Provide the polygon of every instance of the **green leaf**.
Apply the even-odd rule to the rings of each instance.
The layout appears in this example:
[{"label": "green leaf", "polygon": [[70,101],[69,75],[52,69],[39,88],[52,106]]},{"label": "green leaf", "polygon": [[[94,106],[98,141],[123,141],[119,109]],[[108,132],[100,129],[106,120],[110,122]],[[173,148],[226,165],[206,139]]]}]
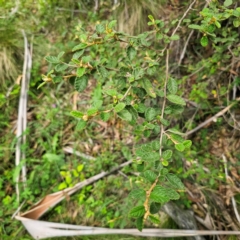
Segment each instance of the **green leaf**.
[{"label": "green leaf", "polygon": [[220,22],[216,21],[215,22],[215,26],[216,24],[217,28],[221,28],[221,26]]},{"label": "green leaf", "polygon": [[59,184],[58,189],[58,190],[62,190],[68,187],[66,183],[67,182],[63,182]]},{"label": "green leaf", "polygon": [[167,194],[166,189],[160,186],[156,186],[153,191],[152,191],[150,195],[150,199],[154,201],[154,202],[161,203],[165,203],[169,201],[170,199]]},{"label": "green leaf", "polygon": [[161,223],[160,222],[159,218],[156,217],[152,215],[149,215],[149,219],[152,223],[157,224]]},{"label": "green leaf", "polygon": [[151,121],[155,119],[156,114],[156,110],[153,108],[147,108],[145,112],[145,117],[147,121]]},{"label": "green leaf", "polygon": [[72,50],[73,51],[80,50],[85,48],[89,45],[86,43],[80,43],[80,44],[75,46]]},{"label": "green leaf", "polygon": [[57,57],[53,56],[46,56],[45,59],[47,62],[52,63],[59,63],[60,61]]},{"label": "green leaf", "polygon": [[132,116],[130,112],[128,110],[124,109],[122,111],[118,112],[118,116],[122,119],[126,121],[131,121],[132,120]]},{"label": "green leaf", "polygon": [[185,101],[180,97],[176,95],[170,94],[172,95],[168,95],[167,98],[169,101],[175,104],[182,105],[186,105]]},{"label": "green leaf", "polygon": [[167,150],[162,153],[162,157],[164,160],[168,160],[171,159],[173,151],[172,153],[172,150]]},{"label": "green leaf", "polygon": [[78,92],[81,92],[85,90],[88,84],[88,77],[85,75],[81,77],[77,77],[75,78],[74,87]]},{"label": "green leaf", "polygon": [[109,73],[108,72],[105,67],[101,66],[102,67],[98,68],[99,72],[103,78],[107,78]]},{"label": "green leaf", "polygon": [[104,25],[100,24],[98,24],[97,26],[96,24],[96,29],[97,33],[101,34],[102,33],[106,30],[105,29]]},{"label": "green leaf", "polygon": [[125,107],[126,106],[125,103],[121,102],[117,104],[114,108],[115,112],[117,112],[117,113],[123,110]]},{"label": "green leaf", "polygon": [[172,36],[171,35],[170,40],[179,40],[180,36],[179,38],[179,35],[176,34]]},{"label": "green leaf", "polygon": [[91,108],[87,110],[87,115],[89,116],[93,116],[97,114],[98,113],[98,109],[96,108]]},{"label": "green leaf", "polygon": [[59,64],[55,66],[55,69],[58,73],[59,72],[65,71],[68,67],[68,65],[66,64]]},{"label": "green leaf", "polygon": [[116,90],[117,89],[106,89],[105,91],[104,89],[104,93],[108,94],[106,95],[112,96],[112,97],[117,95],[118,94]]},{"label": "green leaf", "polygon": [[143,189],[139,188],[135,189],[134,189],[129,193],[129,197],[132,198],[134,198],[139,200],[140,199],[145,199],[146,195],[146,193]]},{"label": "green leaf", "polygon": [[161,209],[162,204],[161,206],[161,204],[156,202],[152,202],[150,205],[150,212],[151,214],[155,214],[159,212]]},{"label": "green leaf", "polygon": [[186,148],[190,148],[192,144],[192,141],[190,140],[185,140],[183,143],[183,144],[185,147]]},{"label": "green leaf", "polygon": [[169,201],[170,200],[175,200],[179,199],[180,196],[179,195],[176,191],[170,188],[168,188],[160,186],[156,186],[152,192],[150,196],[150,199],[156,202],[161,203],[165,203]]},{"label": "green leaf", "polygon": [[80,50],[82,51],[78,51],[74,53],[72,58],[74,59],[78,59],[81,55],[82,56],[85,50]]},{"label": "green leaf", "polygon": [[170,128],[168,129],[167,130],[167,131],[175,134],[184,136],[184,133],[181,133],[178,129],[174,128]]},{"label": "green leaf", "polygon": [[184,190],[185,188],[185,187],[181,180],[176,175],[172,174],[167,174],[166,177],[170,184],[175,188],[180,190]]},{"label": "green leaf", "polygon": [[62,51],[58,54],[57,58],[59,59],[63,56],[65,52],[63,51]]},{"label": "green leaf", "polygon": [[74,110],[70,112],[71,116],[78,118],[81,118],[85,115],[83,113],[75,110]]},{"label": "green leaf", "polygon": [[172,94],[176,94],[177,90],[178,90],[178,86],[176,80],[172,78],[169,78],[168,80],[167,87],[168,91]]},{"label": "green leaf", "polygon": [[80,119],[77,124],[76,129],[76,130],[81,131],[86,127],[87,123],[87,122],[81,119]]},{"label": "green leaf", "polygon": [[233,1],[231,0],[225,0],[224,2],[224,6],[227,7],[233,4]]},{"label": "green leaf", "polygon": [[176,144],[175,143],[175,148],[179,151],[181,152],[185,150],[185,148],[184,144],[180,143]]},{"label": "green leaf", "polygon": [[143,216],[145,212],[145,210],[144,206],[138,206],[134,207],[134,208],[130,210],[129,215],[129,216],[134,218],[138,218]]},{"label": "green leaf", "polygon": [[170,122],[168,120],[161,118],[160,121],[164,126],[169,126],[170,124]]},{"label": "green leaf", "polygon": [[130,46],[127,48],[127,56],[131,62],[133,59],[134,59],[137,53],[136,49],[134,47]]},{"label": "green leaf", "polygon": [[78,68],[77,69],[77,73],[76,71],[77,77],[82,77],[85,73],[85,71],[86,69],[82,67]]},{"label": "green leaf", "polygon": [[200,41],[201,45],[204,47],[206,47],[208,44],[208,37],[207,36],[203,36]]},{"label": "green leaf", "polygon": [[146,170],[148,171],[145,171],[143,175],[144,175],[144,176],[148,181],[152,183],[157,179],[157,175],[152,171],[150,170]]},{"label": "green leaf", "polygon": [[170,134],[171,139],[175,144],[179,143],[183,143],[185,141],[180,135],[176,134]]},{"label": "green leaf", "polygon": [[143,228],[144,221],[143,220],[143,216],[138,218],[137,217],[136,224],[137,229],[141,232]]},{"label": "green leaf", "polygon": [[154,21],[154,19],[152,15],[148,15],[148,17],[153,23]]},{"label": "green leaf", "polygon": [[194,29],[201,30],[202,28],[202,26],[194,24],[191,24],[187,27]]},{"label": "green leaf", "polygon": [[115,28],[116,23],[117,25],[117,20],[112,20],[108,25],[108,26],[111,30],[114,26]]},{"label": "green leaf", "polygon": [[138,117],[138,112],[131,106],[127,106],[126,109],[130,112],[132,116],[132,120],[135,121],[137,121]]},{"label": "green leaf", "polygon": [[100,117],[104,122],[105,120],[105,122],[109,120],[110,116],[110,113],[108,112],[102,112],[100,113]]},{"label": "green leaf", "polygon": [[147,79],[145,79],[141,81],[142,85],[142,86],[150,97],[156,98],[156,94],[153,88],[152,83]]}]

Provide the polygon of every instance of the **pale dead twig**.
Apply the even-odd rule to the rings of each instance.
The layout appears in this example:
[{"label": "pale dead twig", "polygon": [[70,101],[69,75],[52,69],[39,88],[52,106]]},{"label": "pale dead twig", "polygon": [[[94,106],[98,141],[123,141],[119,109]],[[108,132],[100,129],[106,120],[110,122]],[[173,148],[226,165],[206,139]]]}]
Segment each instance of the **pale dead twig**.
[{"label": "pale dead twig", "polygon": [[190,135],[195,132],[202,128],[209,123],[226,113],[229,109],[230,111],[230,108],[234,106],[236,103],[237,102],[240,101],[240,98],[237,98],[236,101],[231,104],[216,114],[212,117],[208,119],[202,123],[200,124],[195,128],[189,131],[184,134],[186,136]]},{"label": "pale dead twig", "polygon": [[[239,223],[240,223],[240,218],[237,208],[236,202],[234,196],[231,197],[232,204],[234,211],[236,217]],[[227,160],[224,154],[222,154],[222,155],[224,166],[225,174],[227,182],[229,178],[229,176],[227,168]]]},{"label": "pale dead twig", "polygon": [[85,159],[90,160],[95,160],[97,159],[93,157],[88,155],[75,150],[69,146],[68,147],[64,147],[63,150],[68,153],[74,154]]},{"label": "pale dead twig", "polygon": [[[23,72],[21,84],[21,91],[20,95],[18,112],[17,129],[17,142],[16,146],[15,163],[16,167],[20,164],[20,160],[25,158],[25,152],[21,150],[21,144],[25,144],[26,142],[26,135],[24,135],[25,130],[26,132],[27,124],[27,94],[30,78],[30,73],[32,65],[32,61],[30,52],[29,51],[27,38],[25,34],[24,30],[22,30],[22,34],[24,38],[24,59]],[[23,186],[26,187],[26,168],[25,164],[23,164],[22,169],[22,180],[24,184]],[[15,178],[16,184],[16,191],[17,197],[18,203],[20,199],[19,182],[19,176],[17,176],[16,180]]]}]

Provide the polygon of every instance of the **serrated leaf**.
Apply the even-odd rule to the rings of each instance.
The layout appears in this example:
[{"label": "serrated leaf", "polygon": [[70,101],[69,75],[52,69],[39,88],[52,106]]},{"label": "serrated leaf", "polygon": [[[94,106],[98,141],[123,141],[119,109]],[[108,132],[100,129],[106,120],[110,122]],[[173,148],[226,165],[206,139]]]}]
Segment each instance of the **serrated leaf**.
[{"label": "serrated leaf", "polygon": [[151,214],[155,214],[159,212],[161,209],[162,204],[161,206],[161,204],[156,202],[152,202],[150,205],[150,212]]},{"label": "serrated leaf", "polygon": [[151,200],[158,203],[163,203],[161,204],[168,202],[170,199],[166,193],[165,189],[160,186],[159,187],[161,188],[156,188],[156,186],[152,192],[151,191],[150,198]]},{"label": "serrated leaf", "polygon": [[105,120],[105,122],[109,120],[110,116],[110,113],[108,112],[102,112],[100,113],[100,117],[104,122]]},{"label": "serrated leaf", "polygon": [[139,231],[141,232],[143,228],[144,223],[143,216],[138,218],[137,218],[136,222],[136,226]]},{"label": "serrated leaf", "polygon": [[55,66],[55,69],[58,73],[59,72],[65,71],[68,67],[68,65],[66,64],[59,64]]},{"label": "serrated leaf", "polygon": [[86,69],[82,67],[78,68],[77,69],[77,73],[76,71],[77,77],[82,77],[85,73],[85,71]]},{"label": "serrated leaf", "polygon": [[99,72],[103,78],[107,78],[108,76],[108,72],[105,67],[102,67],[102,66],[98,68]]},{"label": "serrated leaf", "polygon": [[70,112],[71,116],[78,118],[81,118],[85,115],[83,113],[75,110],[74,110]]},{"label": "serrated leaf", "polygon": [[117,112],[117,113],[121,111],[125,108],[126,104],[122,102],[118,103],[114,108],[115,112]]},{"label": "serrated leaf", "polygon": [[117,89],[106,89],[105,91],[104,89],[104,93],[108,94],[106,95],[112,96],[112,97],[117,95],[118,94],[116,90]]},{"label": "serrated leaf", "polygon": [[179,143],[183,143],[185,140],[180,136],[182,135],[174,134],[171,133],[170,135],[171,139],[174,143],[175,144]]},{"label": "serrated leaf", "polygon": [[167,99],[171,102],[175,104],[182,105],[186,105],[185,101],[180,97],[176,95],[170,94],[171,95],[167,95]]},{"label": "serrated leaf", "polygon": [[167,160],[163,159],[162,164],[165,168],[166,167],[170,164],[169,163]]},{"label": "serrated leaf", "polygon": [[143,160],[150,161],[154,161],[159,160],[160,157],[158,152],[152,152],[149,154],[144,156]]},{"label": "serrated leaf", "polygon": [[201,45],[204,47],[206,47],[208,44],[208,37],[207,36],[203,36],[200,41]]},{"label": "serrated leaf", "polygon": [[82,58],[82,62],[86,64],[87,63],[89,63],[92,59],[92,57],[90,56],[83,56]]},{"label": "serrated leaf", "polygon": [[83,55],[84,51],[85,50],[80,50],[82,51],[78,51],[74,53],[72,58],[75,59],[77,59]]},{"label": "serrated leaf", "polygon": [[81,119],[81,120],[78,121],[76,128],[76,130],[81,131],[86,127],[87,123],[87,122]]},{"label": "serrated leaf", "polygon": [[128,110],[124,109],[118,113],[118,116],[122,119],[126,121],[131,121],[132,120],[132,116],[130,112]]},{"label": "serrated leaf", "polygon": [[149,215],[149,219],[152,223],[157,224],[161,223],[160,222],[160,220],[156,217],[152,215]]},{"label": "serrated leaf", "polygon": [[115,26],[117,22],[117,20],[112,20],[108,25],[108,26],[111,30],[114,26],[115,28]]},{"label": "serrated leaf", "polygon": [[190,148],[192,144],[192,141],[190,140],[185,140],[183,143],[185,147],[186,148]]},{"label": "serrated leaf", "polygon": [[175,188],[180,190],[184,190],[185,188],[185,187],[181,180],[176,175],[172,174],[167,174],[166,177],[170,184]]},{"label": "serrated leaf", "polygon": [[75,78],[74,87],[78,92],[81,92],[85,90],[88,84],[88,77],[85,75],[81,77],[77,77]]},{"label": "serrated leaf", "polygon": [[175,143],[175,148],[179,151],[181,152],[185,150],[185,148],[184,144],[180,143],[176,144]]},{"label": "serrated leaf", "polygon": [[152,183],[156,180],[157,176],[153,171],[149,170],[148,170],[143,173],[143,174],[146,179]]},{"label": "serrated leaf", "polygon": [[147,79],[145,79],[141,81],[142,85],[142,86],[150,97],[156,98],[156,94],[153,88],[152,83]]},{"label": "serrated leaf", "polygon": [[58,54],[57,58],[59,59],[63,56],[65,52],[63,51],[62,51]]},{"label": "serrated leaf", "polygon": [[47,62],[52,63],[59,63],[60,61],[57,57],[53,56],[46,56],[45,58]]},{"label": "serrated leaf", "polygon": [[105,29],[104,25],[100,24],[98,24],[97,26],[96,24],[96,29],[97,33],[101,33],[100,34],[104,32],[105,30]]},{"label": "serrated leaf", "polygon": [[169,78],[168,80],[167,87],[168,91],[172,94],[175,94],[177,92],[178,88],[178,86],[176,80],[172,78]]},{"label": "serrated leaf", "polygon": [[168,160],[171,159],[173,151],[172,153],[172,150],[167,150],[162,153],[162,157],[164,160]]},{"label": "serrated leaf", "polygon": [[129,197],[132,198],[139,199],[137,200],[141,199],[145,199],[146,195],[146,193],[143,189],[139,188],[138,189],[134,189],[129,193]]},{"label": "serrated leaf", "polygon": [[132,61],[135,57],[137,53],[136,49],[134,47],[130,46],[127,48],[127,55],[130,61]]},{"label": "serrated leaf", "polygon": [[132,120],[135,121],[137,121],[138,117],[138,112],[131,106],[127,106],[126,109],[130,112],[132,116]]},{"label": "serrated leaf", "polygon": [[93,116],[97,114],[98,113],[98,109],[96,108],[91,108],[87,110],[87,115],[89,116]]},{"label": "serrated leaf", "polygon": [[145,210],[144,206],[138,206],[134,207],[134,208],[130,210],[129,215],[129,216],[134,218],[138,218],[143,216],[145,212]]},{"label": "serrated leaf", "polygon": [[80,43],[80,44],[75,46],[72,50],[73,51],[80,50],[85,48],[89,45],[86,43]]},{"label": "serrated leaf", "polygon": [[147,121],[151,121],[155,119],[156,114],[156,110],[153,108],[147,108],[145,112],[145,117]]}]

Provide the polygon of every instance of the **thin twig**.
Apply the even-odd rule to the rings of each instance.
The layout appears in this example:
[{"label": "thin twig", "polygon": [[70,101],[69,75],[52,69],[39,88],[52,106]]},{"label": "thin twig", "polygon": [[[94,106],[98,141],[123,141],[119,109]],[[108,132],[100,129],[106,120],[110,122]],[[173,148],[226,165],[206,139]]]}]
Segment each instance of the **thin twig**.
[{"label": "thin twig", "polygon": [[187,39],[181,54],[178,62],[178,65],[181,65],[182,61],[184,58],[188,44],[190,39],[193,34],[194,30],[192,30],[189,35]]},{"label": "thin twig", "polygon": [[211,122],[217,118],[221,116],[225,113],[232,107],[236,104],[236,102],[240,101],[240,98],[237,98],[236,101],[231,104],[216,114],[212,117],[208,119],[199,125],[195,128],[185,133],[184,135],[187,136],[197,131],[202,128],[206,125]]},{"label": "thin twig", "polygon": [[[167,87],[168,78],[169,76],[168,77],[169,71],[169,50],[167,50],[166,57],[166,71],[165,75],[164,92],[164,97],[162,107],[161,115],[161,119],[162,119],[164,115],[164,111],[166,103]],[[159,154],[161,158],[162,155],[162,143],[164,131],[164,126],[165,125],[161,124],[161,129],[160,138],[159,143],[160,141],[160,145]]]}]

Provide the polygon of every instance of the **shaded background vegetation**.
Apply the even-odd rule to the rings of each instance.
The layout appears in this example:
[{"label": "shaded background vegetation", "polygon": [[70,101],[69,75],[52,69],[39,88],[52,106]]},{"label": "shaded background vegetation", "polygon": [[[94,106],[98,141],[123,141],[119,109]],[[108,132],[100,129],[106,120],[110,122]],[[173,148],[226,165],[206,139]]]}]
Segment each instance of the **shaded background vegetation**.
[{"label": "shaded background vegetation", "polygon": [[[94,79],[90,81],[86,91],[80,94],[76,94],[70,83],[64,82],[46,85],[38,90],[37,86],[42,82],[41,74],[46,74],[51,67],[43,58],[47,55],[56,55],[61,51],[66,52],[66,60],[70,56],[72,47],[77,44],[76,29],[81,24],[91,30],[99,22],[107,20],[118,19],[118,30],[134,35],[149,29],[147,16],[151,14],[157,19],[163,20],[170,31],[176,23],[174,21],[182,15],[191,2],[174,0],[98,1],[34,1],[1,1],[0,16],[0,157],[1,161],[0,172],[0,198],[2,206],[0,210],[0,234],[6,239],[30,239],[20,223],[10,219],[17,207],[15,189],[13,179],[15,168],[16,121],[23,61],[24,48],[23,37],[20,29],[24,30],[31,46],[33,63],[29,93],[27,144],[21,148],[26,150],[26,156],[28,176],[28,187],[21,195],[21,202],[27,199],[22,211],[26,210],[42,197],[59,189],[59,185],[63,182],[63,171],[71,174],[70,186],[100,172],[132,158],[132,147],[141,140],[141,136],[131,136],[131,127],[116,119],[111,120],[106,124],[94,122],[84,131],[79,131],[76,127],[78,121],[68,114],[76,105],[81,109],[89,104],[91,92],[96,86]],[[177,78],[182,96],[186,99],[188,105],[184,113],[171,120],[185,132],[195,127],[221,110],[239,96],[239,58],[240,54],[239,38],[240,32],[239,27],[233,27],[233,17],[222,22],[222,28],[217,30],[217,37],[205,49],[200,45],[201,33],[188,28],[189,23],[199,23],[201,19],[199,13],[207,3],[199,0],[184,22],[179,32],[180,39],[171,46],[170,56],[171,74]],[[184,181],[187,190],[177,204],[183,209],[191,209],[197,217],[204,219],[209,216],[215,229],[234,229],[229,225],[233,220],[237,226],[230,199],[234,195],[238,206],[240,201],[239,188],[239,160],[240,156],[239,127],[239,103],[229,112],[190,136],[193,141],[193,146],[186,154],[173,157],[175,161],[170,170],[178,174]],[[43,219],[48,221],[65,222],[83,225],[120,228],[134,226],[127,216],[130,206],[135,205],[127,197],[135,178],[134,169],[127,167],[124,170],[85,188],[50,211]],[[96,158],[93,162],[63,151],[66,146]],[[231,182],[227,182],[222,161],[222,154],[226,155]],[[177,228],[176,224],[164,215],[161,226],[169,228]],[[164,67],[164,61],[155,75],[162,74]],[[157,47],[162,48],[162,43],[154,42]],[[230,8],[238,8],[239,4],[235,3]],[[199,228],[207,227],[200,224]],[[78,173],[73,174],[78,169]]]}]

